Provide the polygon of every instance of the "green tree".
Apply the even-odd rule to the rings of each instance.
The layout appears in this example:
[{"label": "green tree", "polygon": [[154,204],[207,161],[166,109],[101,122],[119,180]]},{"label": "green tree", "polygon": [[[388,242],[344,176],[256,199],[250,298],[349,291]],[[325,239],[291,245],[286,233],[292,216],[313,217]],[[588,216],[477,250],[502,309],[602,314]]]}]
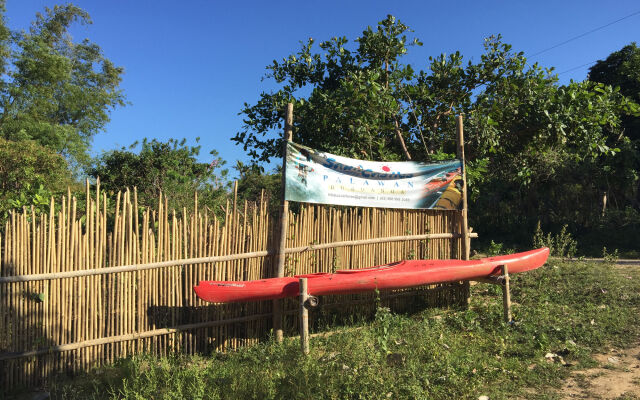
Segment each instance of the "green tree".
[{"label": "green tree", "polygon": [[[620,92],[636,103],[640,105],[640,50],[634,42],[617,51],[612,53],[604,60],[599,60],[589,69],[588,80],[619,88]],[[622,116],[622,124],[624,128],[624,135],[633,141],[616,161],[617,166],[629,166],[631,170],[635,171],[634,182],[630,187],[635,187],[634,201],[636,209],[640,211],[640,116],[628,114]]]},{"label": "green tree", "polygon": [[[610,87],[583,82],[560,86],[550,83],[534,91],[527,91],[527,86],[510,85],[500,88],[491,97],[477,99],[474,110],[477,114],[468,118],[470,136],[480,133],[469,153],[479,152],[472,163],[484,160],[490,172],[479,177],[476,182],[481,188],[473,192],[474,219],[479,226],[491,225],[494,232],[513,238],[513,232],[524,234],[519,239],[523,242],[537,219],[551,231],[568,223],[573,229],[593,227],[600,218],[602,191],[615,192],[622,200],[631,187],[634,177],[633,169],[619,162],[628,154],[629,140],[619,135],[622,131],[620,115],[635,106]],[[483,150],[480,144],[483,137],[490,144]],[[513,229],[518,226],[526,229]]]},{"label": "green tree", "polygon": [[[272,78],[283,87],[275,93],[263,93],[256,105],[246,104],[241,113],[244,117],[244,128],[233,139],[236,143],[242,144],[254,161],[266,161],[280,153],[281,139],[272,136],[274,131],[280,131],[284,108],[289,101],[296,101],[295,122],[297,131],[305,135],[297,135],[295,140],[313,147],[320,147],[338,154],[368,159],[412,159],[412,147],[414,139],[403,128],[403,116],[406,111],[401,102],[403,86],[413,77],[413,69],[399,62],[410,46],[422,44],[416,39],[409,39],[406,34],[411,30],[392,16],[388,16],[376,29],[368,28],[357,41],[358,48],[352,51],[347,47],[348,41],[345,37],[335,37],[319,44],[320,52],[314,52],[315,40],[309,39],[299,52],[279,62],[275,60],[268,70],[267,78]],[[308,97],[298,95],[310,90]]]},{"label": "green tree", "polygon": [[[0,83],[0,136],[9,140],[32,140],[65,156],[76,165],[86,165],[89,160],[88,152],[92,137],[102,129],[109,120],[109,111],[125,104],[124,96],[119,87],[123,71],[104,56],[100,47],[86,39],[79,43],[74,42],[67,31],[73,22],[88,24],[92,21],[87,13],[74,5],[68,4],[63,6],[56,6],[52,9],[46,8],[44,14],[38,14],[29,31],[14,32],[9,34],[3,19],[0,28],[0,70],[2,79]],[[4,12],[4,1],[0,5]]]},{"label": "green tree", "polygon": [[280,167],[268,174],[261,168],[255,164],[250,164],[246,165],[238,160],[234,168],[239,174],[237,185],[238,200],[241,202],[245,200],[250,201],[257,201],[263,197],[268,200],[269,210],[276,216],[281,202],[281,190],[282,176]]},{"label": "green tree", "polygon": [[33,141],[10,141],[0,138],[0,222],[4,222],[10,210],[34,205],[39,211],[46,211],[51,196],[63,193],[72,182],[67,163],[63,157],[49,149],[44,147]]},{"label": "green tree", "polygon": [[[197,158],[201,149],[200,145],[188,146],[185,139],[180,141],[173,139],[163,142],[153,139],[149,141],[145,138],[141,144],[135,143],[128,148],[106,152],[98,158],[95,166],[88,172],[95,178],[100,178],[101,185],[106,189],[114,192],[136,187],[140,203],[147,206],[152,206],[156,204],[161,193],[168,197],[169,208],[179,211],[184,207],[190,210],[194,204],[194,193],[198,191],[200,203],[213,208],[226,196],[228,185],[226,180],[227,170],[222,169],[224,162],[215,150],[210,152],[212,161],[208,163],[199,162]],[[133,151],[139,144],[141,149],[137,152]]]},{"label": "green tree", "polygon": [[306,145],[349,157],[384,160],[429,160],[453,157],[455,153],[455,114],[465,114],[465,135],[472,206],[472,223],[491,227],[492,233],[522,231],[521,242],[528,242],[538,220],[542,219],[545,230],[551,226],[587,226],[599,218],[601,193],[605,188],[620,187],[622,208],[635,173],[627,159],[629,142],[622,134],[621,116],[638,112],[638,106],[614,88],[599,83],[587,82],[559,85],[557,76],[537,64],[529,65],[524,53],[514,51],[497,36],[486,39],[484,53],[477,62],[465,62],[460,52],[432,57],[422,71],[402,61],[412,44],[420,45],[418,38],[408,38],[409,27],[389,16],[375,28],[367,28],[355,42],[335,37],[316,46],[312,38],[303,44],[300,51],[267,67],[266,79],[274,79],[280,89],[262,94],[255,105],[246,104],[242,110],[244,127],[232,140],[244,147],[255,162],[260,163],[280,155],[282,122],[287,102],[294,102],[294,140]]},{"label": "green tree", "polygon": [[[640,50],[634,42],[617,51],[612,53],[604,60],[600,60],[593,65],[589,70],[588,79],[594,82],[598,82],[615,87],[619,87],[620,93],[628,97],[633,101],[640,104]],[[640,139],[640,117],[626,116],[623,120],[626,131],[626,135],[635,140]]]}]

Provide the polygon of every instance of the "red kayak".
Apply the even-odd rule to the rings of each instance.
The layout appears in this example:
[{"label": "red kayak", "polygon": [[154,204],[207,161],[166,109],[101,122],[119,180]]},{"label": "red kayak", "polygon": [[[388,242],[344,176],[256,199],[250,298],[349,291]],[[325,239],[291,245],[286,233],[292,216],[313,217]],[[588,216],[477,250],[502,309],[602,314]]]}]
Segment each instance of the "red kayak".
[{"label": "red kayak", "polygon": [[308,294],[317,296],[324,295],[347,294],[379,290],[399,289],[446,282],[480,279],[500,275],[500,266],[507,264],[509,273],[522,272],[538,268],[546,262],[550,251],[546,247],[530,251],[503,256],[485,258],[477,260],[409,260],[363,269],[341,270],[334,273],[319,273],[289,277],[265,279],[252,281],[201,281],[194,289],[198,297],[206,301],[218,303],[257,301],[299,296],[299,278],[308,278]]}]

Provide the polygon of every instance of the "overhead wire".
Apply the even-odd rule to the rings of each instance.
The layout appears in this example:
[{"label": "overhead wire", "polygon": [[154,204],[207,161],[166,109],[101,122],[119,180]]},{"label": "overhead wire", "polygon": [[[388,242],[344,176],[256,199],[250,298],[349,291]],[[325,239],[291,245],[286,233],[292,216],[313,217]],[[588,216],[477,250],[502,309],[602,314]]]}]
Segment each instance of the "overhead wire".
[{"label": "overhead wire", "polygon": [[529,57],[533,57],[551,50],[583,37],[617,23],[634,16],[640,14],[640,10],[637,11],[616,20],[583,33],[557,44],[542,50],[529,56]]},{"label": "overhead wire", "polygon": [[583,64],[557,73],[557,75],[561,75],[578,69],[595,64],[599,60],[595,60],[588,63]]},{"label": "overhead wire", "polygon": [[[608,26],[612,25],[625,19],[629,18],[638,14],[640,14],[640,10],[610,23],[594,29],[588,32],[571,39],[555,46],[553,46],[547,49],[548,50],[559,46],[572,40],[586,35]],[[590,62],[579,65],[568,69],[556,74],[560,75],[580,69],[584,67],[593,65],[600,60],[595,60]],[[544,53],[544,50],[536,54]]]},{"label": "overhead wire", "polygon": [[[610,26],[632,17],[640,14],[640,10],[637,11],[605,24],[573,37],[562,42],[544,49],[536,53],[529,55],[528,58],[533,57],[541,54],[576,40]],[[588,63],[582,64],[557,73],[557,75],[561,75],[587,66],[595,64],[598,60],[595,60]]]}]

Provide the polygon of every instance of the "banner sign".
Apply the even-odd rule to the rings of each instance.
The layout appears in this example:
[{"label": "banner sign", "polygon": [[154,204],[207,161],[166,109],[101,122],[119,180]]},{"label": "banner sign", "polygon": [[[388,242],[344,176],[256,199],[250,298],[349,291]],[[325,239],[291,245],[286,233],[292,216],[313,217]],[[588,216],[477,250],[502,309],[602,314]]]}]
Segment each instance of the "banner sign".
[{"label": "banner sign", "polygon": [[288,141],[286,167],[286,184],[285,199],[291,201],[341,205],[387,208],[400,208],[419,209],[426,208],[449,209],[459,209],[461,201],[461,160],[452,160],[429,164],[414,162],[375,162],[352,159],[317,151]]}]

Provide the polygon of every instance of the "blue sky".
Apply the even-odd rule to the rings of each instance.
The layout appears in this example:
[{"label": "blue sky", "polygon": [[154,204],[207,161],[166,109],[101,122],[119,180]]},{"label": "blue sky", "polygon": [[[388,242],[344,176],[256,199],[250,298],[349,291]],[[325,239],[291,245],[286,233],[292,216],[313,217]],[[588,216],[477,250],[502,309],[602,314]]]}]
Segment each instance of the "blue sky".
[{"label": "blue sky", "polygon": [[[300,41],[312,37],[318,41],[337,36],[357,37],[369,25],[373,26],[388,14],[392,14],[413,29],[425,46],[412,49],[407,61],[419,70],[426,67],[428,57],[459,50],[466,59],[477,60],[482,52],[483,38],[498,33],[517,50],[531,55],[640,10],[638,0],[592,1],[407,1],[395,2],[371,0],[367,1],[221,1],[185,0],[181,2],[161,0],[77,0],[73,3],[90,13],[93,25],[73,27],[72,34],[77,41],[88,38],[101,46],[106,56],[125,69],[122,86],[131,105],[115,110],[108,125],[94,140],[94,153],[125,146],[145,137],[161,139],[186,137],[190,143],[201,137],[201,161],[210,161],[209,149],[217,149],[230,167],[237,160],[247,160],[244,150],[229,140],[242,126],[240,111],[244,102],[254,103],[262,91],[269,91],[274,85],[261,79],[265,72],[265,66],[296,51]],[[633,41],[640,42],[640,13],[639,14],[529,59],[546,67],[555,67],[563,83],[584,80],[589,66],[574,68],[603,58]],[[27,29],[36,12],[63,2],[47,0],[8,0],[6,15],[10,29]]]}]

